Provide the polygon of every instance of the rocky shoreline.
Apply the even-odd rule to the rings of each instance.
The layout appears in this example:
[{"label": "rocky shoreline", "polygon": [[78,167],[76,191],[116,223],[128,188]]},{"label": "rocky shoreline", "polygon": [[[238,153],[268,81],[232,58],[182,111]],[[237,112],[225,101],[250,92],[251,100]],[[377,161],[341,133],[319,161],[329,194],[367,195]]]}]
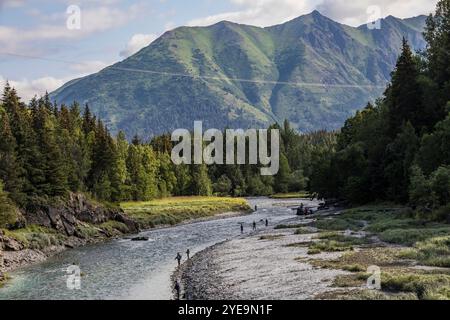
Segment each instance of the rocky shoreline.
[{"label": "rocky shoreline", "polygon": [[[23,212],[19,222],[8,234],[0,230],[0,279],[6,280],[4,274],[24,266],[45,261],[48,258],[65,250],[103,241],[125,234],[131,234],[139,232],[138,224],[129,218],[119,209],[107,208],[88,199],[83,194],[70,194],[66,202],[53,206],[45,205],[36,205],[28,208]],[[59,239],[54,243],[48,239],[46,244],[38,248],[14,234],[14,229],[19,229],[33,225],[43,227],[54,232],[50,236],[54,239]],[[109,231],[99,226],[109,222],[120,223],[123,229]],[[89,228],[95,232],[95,237],[84,231]]]},{"label": "rocky shoreline", "polygon": [[[175,271],[172,277],[173,284],[178,280],[181,287],[181,298],[187,300],[304,300],[313,299],[321,294],[335,290],[332,286],[333,282],[336,277],[350,274],[344,270],[318,269],[308,263],[309,256],[307,247],[298,244],[311,242],[317,235],[316,230],[312,230],[309,234],[299,235],[293,234],[292,229],[276,230],[272,227],[261,231],[248,234],[210,247],[194,256]],[[313,257],[325,261],[338,259],[343,253],[322,253]],[[285,222],[289,224],[308,224],[313,220],[301,218],[294,218]]]},{"label": "rocky shoreline", "polygon": [[[49,245],[44,248],[28,248],[22,243],[13,237],[7,236],[0,230],[0,284],[7,280],[6,273],[28,265],[44,262],[49,258],[66,250],[106,241],[116,238],[126,237],[140,232],[138,223],[129,218],[122,210],[116,209],[107,209],[101,205],[94,204],[82,195],[78,194],[72,194],[67,202],[63,205],[59,207],[37,206],[31,209],[31,211],[24,213],[21,223],[21,227],[32,224],[42,226],[57,231],[59,234],[64,236],[64,241],[58,245]],[[184,221],[179,224],[181,225],[213,220],[224,219],[248,214],[248,212],[227,212],[208,217]],[[100,228],[101,224],[110,221],[118,222],[126,226],[126,230],[114,230],[114,232],[108,232],[107,230]],[[93,237],[80,234],[79,229],[88,224],[94,227],[97,232],[97,236]],[[161,225],[152,229],[160,229],[174,227],[169,225]]]}]

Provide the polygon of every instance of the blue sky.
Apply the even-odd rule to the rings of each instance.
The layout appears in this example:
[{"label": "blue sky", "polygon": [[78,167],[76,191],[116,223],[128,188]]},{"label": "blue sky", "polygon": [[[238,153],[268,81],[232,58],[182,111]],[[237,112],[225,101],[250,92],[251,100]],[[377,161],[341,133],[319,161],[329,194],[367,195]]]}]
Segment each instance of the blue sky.
[{"label": "blue sky", "polygon": [[[368,22],[376,11],[382,17],[392,14],[399,17],[408,17],[432,12],[437,0],[360,0],[356,1],[338,0],[148,0],[0,0],[0,86],[8,79],[25,99],[57,88],[71,79],[96,72],[106,66],[123,59],[147,45],[166,31],[182,25],[207,25],[223,20],[262,26],[266,26],[281,23],[316,9],[333,19],[349,25],[358,25]],[[67,29],[67,20],[74,16],[66,10],[72,5],[76,5],[80,10],[80,29],[72,30]],[[375,12],[369,8],[376,5]]]}]

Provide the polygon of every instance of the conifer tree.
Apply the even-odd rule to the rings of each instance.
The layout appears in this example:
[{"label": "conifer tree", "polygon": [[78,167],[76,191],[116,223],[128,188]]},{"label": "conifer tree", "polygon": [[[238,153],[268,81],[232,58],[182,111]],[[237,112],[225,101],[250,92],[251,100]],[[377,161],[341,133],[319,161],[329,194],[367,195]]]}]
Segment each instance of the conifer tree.
[{"label": "conifer tree", "polygon": [[24,169],[20,166],[20,162],[18,161],[17,146],[16,141],[11,131],[8,115],[3,109],[0,104],[0,179],[6,182],[5,185],[6,190],[10,193],[10,197],[17,203],[23,204],[25,200],[25,196],[23,192],[23,179]]},{"label": "conifer tree", "polygon": [[386,102],[389,112],[389,128],[392,139],[400,132],[402,127],[406,122],[410,121],[413,127],[420,132],[424,125],[423,120],[422,90],[418,80],[419,72],[416,61],[409,45],[405,39],[403,39],[402,52],[397,62],[396,68],[392,74],[392,81],[386,92]]}]

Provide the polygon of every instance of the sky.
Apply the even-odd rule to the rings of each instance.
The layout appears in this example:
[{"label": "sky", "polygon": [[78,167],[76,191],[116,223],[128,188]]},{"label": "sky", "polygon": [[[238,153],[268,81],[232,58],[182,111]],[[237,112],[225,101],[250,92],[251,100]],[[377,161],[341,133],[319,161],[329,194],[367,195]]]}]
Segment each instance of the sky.
[{"label": "sky", "polygon": [[51,92],[72,79],[100,71],[102,68],[124,59],[148,45],[165,32],[180,26],[205,26],[224,20],[263,27],[282,23],[315,10],[341,23],[356,26],[390,15],[403,18],[426,14],[433,11],[438,0],[261,0],[81,0],[0,0],[0,87],[8,80],[26,101],[36,95],[41,95],[47,91]]}]

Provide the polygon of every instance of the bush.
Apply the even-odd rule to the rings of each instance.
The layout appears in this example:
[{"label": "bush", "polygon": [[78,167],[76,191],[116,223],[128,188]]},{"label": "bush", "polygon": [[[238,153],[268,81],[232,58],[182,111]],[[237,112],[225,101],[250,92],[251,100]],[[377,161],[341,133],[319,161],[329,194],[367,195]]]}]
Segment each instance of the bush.
[{"label": "bush", "polygon": [[435,221],[445,222],[450,223],[450,203],[445,206],[443,206],[433,211],[432,215],[432,219]]}]

